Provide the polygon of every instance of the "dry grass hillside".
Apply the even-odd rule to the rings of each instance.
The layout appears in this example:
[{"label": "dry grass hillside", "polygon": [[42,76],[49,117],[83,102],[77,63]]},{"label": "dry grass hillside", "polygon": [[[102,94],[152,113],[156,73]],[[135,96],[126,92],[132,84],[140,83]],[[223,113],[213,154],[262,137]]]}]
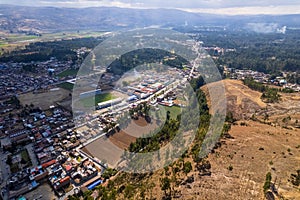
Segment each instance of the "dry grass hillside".
[{"label": "dry grass hillside", "polygon": [[[300,195],[299,188],[294,187],[289,181],[291,174],[296,172],[300,166],[300,132],[296,130],[287,130],[283,128],[274,127],[258,122],[250,121],[246,121],[246,126],[237,125],[233,126],[230,132],[234,139],[222,139],[223,145],[212,154],[209,155],[208,159],[212,166],[212,176],[200,179],[195,185],[199,185],[199,192],[205,193],[208,199],[264,199],[263,190],[263,186],[265,181],[265,177],[268,172],[272,173],[273,181],[277,180],[276,186],[279,187],[279,194],[283,195],[286,199],[300,199]],[[229,169],[230,165],[232,168],[231,172]]]},{"label": "dry grass hillside", "polygon": [[[244,85],[241,81],[237,80],[224,80],[222,82],[224,86],[225,90],[225,94],[227,103],[227,111],[228,111],[232,112],[235,118],[238,119],[246,119],[250,118],[252,114],[258,111],[267,106],[261,99],[261,93],[250,89],[250,88]],[[221,83],[217,82],[216,83],[212,83],[202,87],[202,89],[205,93],[206,94],[209,106],[213,103],[218,106],[218,102],[211,102],[210,96],[208,88],[209,87],[213,88],[217,85],[221,85],[219,84]]]}]

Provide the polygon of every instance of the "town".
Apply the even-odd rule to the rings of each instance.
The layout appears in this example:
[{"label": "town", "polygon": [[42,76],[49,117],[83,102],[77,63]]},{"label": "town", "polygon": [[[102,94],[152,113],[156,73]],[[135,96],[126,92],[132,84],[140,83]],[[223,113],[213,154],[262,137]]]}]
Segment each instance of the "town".
[{"label": "town", "polygon": [[[149,67],[149,70],[133,70],[124,75],[124,79],[119,79],[118,75],[107,73],[101,77],[106,85],[111,85],[111,81],[115,81],[115,88],[101,86],[97,89],[80,93],[79,103],[83,106],[95,106],[95,112],[78,116],[75,120],[72,115],[71,102],[71,91],[76,79],[76,75],[67,73],[70,69],[70,62],[61,62],[52,57],[48,62],[33,62],[29,64],[19,63],[5,63],[1,65],[1,96],[0,111],[2,115],[0,119],[1,155],[1,193],[2,199],[22,199],[22,195],[30,194],[30,191],[38,190],[41,185],[49,185],[54,194],[62,200],[71,195],[78,195],[99,185],[104,184],[108,178],[114,174],[109,171],[115,166],[106,160],[101,160],[87,150],[90,143],[110,133],[112,126],[116,126],[119,118],[127,111],[142,103],[146,103],[158,110],[163,107],[172,107],[180,111],[180,107],[185,107],[185,99],[182,95],[184,86],[190,78],[199,76],[198,71],[187,65],[182,69],[167,67],[159,64]],[[49,96],[53,96],[56,92],[63,95],[60,102],[47,100]],[[42,95],[38,100],[43,103],[31,102],[32,95]],[[38,76],[32,72],[36,66],[39,70]],[[97,102],[91,102],[90,98],[95,96]],[[28,94],[30,98],[26,98]]]},{"label": "town", "polygon": [[[168,111],[174,119],[188,103],[187,97],[184,93],[189,81],[201,77],[199,70],[190,64],[185,64],[180,67],[170,67],[163,64],[177,59],[176,54],[165,55],[161,62],[141,65],[125,72],[122,76],[118,74],[92,66],[91,72],[78,75],[80,58],[92,50],[83,47],[75,50],[77,57],[77,61],[63,61],[52,57],[47,61],[38,61],[27,63],[8,62],[0,64],[1,80],[0,91],[1,95],[0,104],[0,111],[2,115],[0,119],[1,157],[1,195],[3,199],[13,199],[32,198],[31,194],[48,187],[50,197],[40,197],[48,199],[56,198],[65,199],[72,195],[79,196],[89,191],[100,185],[104,185],[117,173],[116,169],[120,169],[121,164],[127,163],[122,154],[136,139],[156,130],[160,125],[158,119],[163,119]],[[281,75],[275,76],[248,69],[235,69],[224,66],[220,66],[223,70],[224,78],[243,80],[250,78],[259,83],[296,92],[300,92],[300,85],[288,82],[288,77],[293,74],[284,71]],[[215,59],[229,52],[235,52],[235,49],[226,49],[219,47],[204,47]],[[96,82],[91,82],[94,77],[100,77]],[[114,145],[118,148],[110,148],[109,143]],[[203,53],[202,58],[208,56]],[[40,196],[33,195],[36,199]]]},{"label": "town", "polygon": [[[124,117],[124,114],[140,104],[145,103],[157,111],[164,108],[179,110],[186,105],[187,100],[182,94],[187,81],[200,76],[199,72],[192,66],[186,65],[181,69],[168,67],[161,64],[148,65],[129,71],[121,79],[119,75],[106,72],[101,76],[101,85],[97,85],[79,93],[79,99],[75,101],[76,109],[91,107],[95,108],[92,112],[81,114],[73,113],[71,108],[72,92],[76,79],[77,69],[68,61],[59,61],[52,57],[49,61],[26,63],[4,63],[0,65],[1,77],[0,91],[1,95],[0,110],[2,116],[0,120],[1,154],[1,196],[5,199],[15,199],[45,184],[49,185],[57,197],[64,199],[70,195],[78,195],[106,182],[113,175],[112,170],[116,166],[109,158],[99,159],[98,153],[92,150],[98,139],[107,137],[112,134],[112,129],[121,125],[120,118]],[[241,70],[229,68],[224,66],[224,75],[229,78],[242,80],[246,78],[253,78],[256,82],[290,89],[296,92],[300,91],[300,85],[288,83],[286,79],[288,75],[283,72],[283,76],[273,77],[265,73],[249,70]],[[213,49],[214,54],[224,54],[224,49],[207,47],[207,51]],[[89,51],[86,47],[77,50],[78,56]],[[116,145],[120,143],[118,136],[110,138]],[[129,147],[128,141],[121,144],[122,148]],[[81,81],[88,80],[90,76],[82,76]],[[165,57],[164,60],[175,59],[174,57]],[[38,75],[34,73],[36,68],[40,69]],[[55,100],[51,100],[50,96],[55,96]],[[33,98],[32,94],[41,96]],[[57,95],[62,97],[57,99]],[[31,101],[36,98],[36,102]]]}]

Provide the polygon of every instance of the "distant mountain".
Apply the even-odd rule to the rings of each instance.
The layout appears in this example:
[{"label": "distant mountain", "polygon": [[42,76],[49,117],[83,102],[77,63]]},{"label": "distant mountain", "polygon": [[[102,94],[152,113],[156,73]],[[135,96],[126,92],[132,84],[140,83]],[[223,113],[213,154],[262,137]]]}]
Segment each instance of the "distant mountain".
[{"label": "distant mountain", "polygon": [[260,24],[271,23],[279,26],[300,27],[300,15],[292,15],[274,16],[268,15],[246,16],[231,16],[207,14],[202,14],[186,12],[180,10],[170,9],[134,9],[110,7],[76,8],[37,7],[29,7],[6,5],[0,5],[0,30],[14,32],[26,32],[30,31],[37,32],[68,30],[99,30],[110,31],[118,29],[154,26],[166,27],[185,26],[219,26],[235,28],[245,27],[249,24]]}]

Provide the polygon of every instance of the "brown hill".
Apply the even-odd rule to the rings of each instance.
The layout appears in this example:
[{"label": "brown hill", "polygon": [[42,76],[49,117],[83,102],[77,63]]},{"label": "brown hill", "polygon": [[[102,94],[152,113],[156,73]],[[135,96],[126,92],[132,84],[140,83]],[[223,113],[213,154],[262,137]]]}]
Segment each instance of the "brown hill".
[{"label": "brown hill", "polygon": [[[244,85],[241,81],[235,80],[222,80],[221,84],[223,84],[225,89],[225,93],[227,104],[227,111],[228,111],[232,112],[235,118],[238,119],[247,119],[251,117],[253,113],[266,107],[266,104],[262,101],[260,97],[261,97],[262,93],[252,90],[248,87]],[[209,92],[208,87],[212,87],[212,88],[218,85],[220,85],[220,81],[215,83],[212,83],[205,86],[201,88],[205,93],[206,94],[209,106],[213,103],[218,105],[219,103],[217,98],[216,100],[218,101],[213,102],[211,101]],[[219,105],[222,106],[224,105]]]}]

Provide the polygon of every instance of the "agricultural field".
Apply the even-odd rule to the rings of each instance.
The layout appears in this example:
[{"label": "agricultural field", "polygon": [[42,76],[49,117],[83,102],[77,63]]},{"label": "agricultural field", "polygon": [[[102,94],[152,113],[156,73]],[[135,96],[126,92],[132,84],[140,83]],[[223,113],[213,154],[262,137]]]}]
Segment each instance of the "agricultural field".
[{"label": "agricultural field", "polygon": [[113,144],[122,149],[127,149],[129,147],[130,143],[135,142],[136,138],[130,135],[122,130],[121,131],[114,133],[111,137],[110,135],[109,139]]},{"label": "agricultural field", "polygon": [[123,132],[124,132],[129,135],[134,137],[137,138],[144,136],[152,132],[156,131],[157,128],[161,128],[159,127],[159,123],[157,121],[153,120],[149,123],[143,117],[139,117],[139,119],[137,120],[131,120],[127,127],[121,127]]},{"label": "agricultural field", "polygon": [[119,160],[123,153],[123,149],[122,149],[111,143],[109,139],[105,137],[102,137],[98,139],[81,149],[83,151],[91,156],[98,158],[100,160],[104,160],[108,163],[109,167],[116,167],[116,165],[115,165]]},{"label": "agricultural field", "polygon": [[53,200],[57,198],[53,192],[53,190],[50,185],[46,182],[42,184],[37,188],[23,195],[27,198],[25,199],[49,199]]},{"label": "agricultural field", "polygon": [[145,119],[140,117],[138,120],[131,120],[131,123],[125,128],[120,130],[120,131],[113,134],[108,137],[102,137],[85,146],[82,150],[92,156],[97,158],[101,160],[105,160],[110,167],[114,167],[120,159],[124,149],[127,149],[132,142],[135,142],[136,138],[140,137],[149,133],[154,130],[158,127],[155,121],[151,122],[152,123],[147,123]]},{"label": "agricultural field", "polygon": [[68,32],[46,33],[41,34],[41,36],[34,35],[16,34],[9,34],[1,32],[0,33],[0,55],[5,52],[9,52],[18,48],[24,48],[26,44],[37,42],[41,42],[52,41],[62,39],[70,39],[79,38],[98,37],[102,36],[107,32],[87,31],[79,31],[81,32],[74,31],[70,31]]}]

